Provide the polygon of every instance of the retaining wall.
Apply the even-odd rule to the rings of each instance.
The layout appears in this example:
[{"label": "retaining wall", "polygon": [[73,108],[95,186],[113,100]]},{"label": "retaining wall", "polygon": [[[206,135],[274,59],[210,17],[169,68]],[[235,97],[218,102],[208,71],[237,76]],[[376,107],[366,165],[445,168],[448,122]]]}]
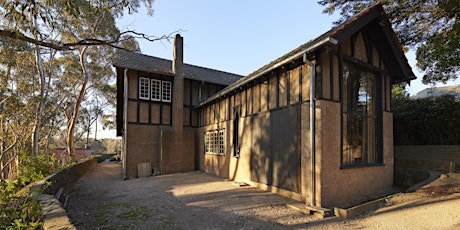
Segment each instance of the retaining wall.
[{"label": "retaining wall", "polygon": [[42,211],[44,215],[44,224],[43,228],[46,230],[51,229],[76,229],[71,223],[64,208],[68,197],[68,192],[78,180],[82,178],[87,173],[96,168],[98,164],[96,158],[93,158],[86,161],[81,162],[68,168],[57,171],[51,175],[33,185],[30,190],[34,195],[34,191],[42,191],[42,193],[38,193],[38,199],[42,205]]}]

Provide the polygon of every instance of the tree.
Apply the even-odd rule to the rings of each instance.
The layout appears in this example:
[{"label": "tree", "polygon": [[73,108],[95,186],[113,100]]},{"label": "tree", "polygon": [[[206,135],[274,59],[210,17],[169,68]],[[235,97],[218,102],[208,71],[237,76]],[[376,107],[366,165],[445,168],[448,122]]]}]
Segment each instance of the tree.
[{"label": "tree", "polygon": [[[450,79],[455,80],[460,73],[460,1],[456,0],[382,0],[380,1],[389,17],[402,45],[411,48],[416,48],[417,52],[417,66],[424,72],[423,83],[445,82]],[[338,22],[342,22],[363,9],[376,2],[375,0],[322,0],[317,2],[325,7],[323,13],[332,13],[339,10],[342,17]]]},{"label": "tree", "polygon": [[[152,0],[104,0],[100,1],[74,0],[28,1],[0,1],[0,13],[3,17],[0,27],[0,38],[30,44],[35,52],[35,59],[36,71],[35,76],[39,76],[39,88],[31,87],[31,95],[37,95],[34,101],[30,101],[30,105],[35,108],[33,126],[32,153],[38,152],[39,135],[44,120],[45,111],[50,111],[50,115],[62,115],[51,111],[56,111],[56,107],[52,110],[47,110],[44,105],[63,105],[66,122],[68,152],[73,156],[73,149],[75,127],[78,122],[79,112],[83,102],[87,97],[87,91],[90,87],[101,89],[106,88],[103,80],[114,76],[108,60],[113,52],[113,47],[121,48],[126,47],[138,51],[138,46],[134,39],[139,37],[152,41],[170,38],[170,35],[159,37],[154,37],[133,31],[120,32],[115,24],[115,18],[123,15],[124,12],[135,13],[143,2],[152,14]],[[51,102],[49,97],[52,93],[50,89],[52,80],[52,76],[66,77],[71,80],[63,82],[59,78],[59,85],[71,90],[60,97],[53,97],[56,101]],[[51,50],[49,59],[43,59],[43,53],[46,49]],[[64,64],[55,63],[55,57],[65,61]],[[56,125],[56,119],[50,119],[50,125]],[[53,128],[48,128],[48,141],[52,132]],[[45,62],[51,64],[45,69]],[[48,70],[48,78],[44,77]],[[109,81],[105,81],[105,85],[109,85]],[[58,90],[57,86],[52,90]],[[17,72],[21,71],[18,67]]]}]

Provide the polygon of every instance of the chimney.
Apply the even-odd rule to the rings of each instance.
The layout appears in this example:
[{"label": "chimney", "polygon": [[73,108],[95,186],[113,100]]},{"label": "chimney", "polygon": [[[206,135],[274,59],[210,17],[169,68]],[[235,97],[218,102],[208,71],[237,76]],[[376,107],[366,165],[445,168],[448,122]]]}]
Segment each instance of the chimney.
[{"label": "chimney", "polygon": [[174,40],[173,60],[172,65],[172,69],[174,73],[173,89],[172,102],[172,124],[174,131],[183,131],[183,96],[184,80],[183,78],[184,74],[183,51],[183,38],[177,33]]}]

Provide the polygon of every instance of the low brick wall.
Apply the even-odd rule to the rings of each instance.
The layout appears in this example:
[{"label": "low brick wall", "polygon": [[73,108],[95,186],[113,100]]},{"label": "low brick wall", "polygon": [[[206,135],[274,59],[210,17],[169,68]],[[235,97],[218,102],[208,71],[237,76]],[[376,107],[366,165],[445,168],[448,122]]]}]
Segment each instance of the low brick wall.
[{"label": "low brick wall", "polygon": [[46,178],[36,183],[31,187],[30,191],[33,195],[35,191],[43,191],[38,197],[38,199],[42,205],[42,211],[44,215],[44,229],[76,229],[71,223],[64,208],[68,197],[67,193],[79,179],[92,170],[97,167],[98,163],[96,158],[92,158],[92,159],[79,163],[68,168],[57,171]]},{"label": "low brick wall", "polygon": [[66,194],[72,188],[75,183],[87,173],[97,167],[97,160],[98,159],[94,158],[89,160],[79,163],[68,168],[57,171],[45,179],[45,183],[47,182],[51,182],[50,186],[43,185],[41,188],[44,194],[56,195],[61,188],[63,189],[60,200],[63,204],[62,195]]}]

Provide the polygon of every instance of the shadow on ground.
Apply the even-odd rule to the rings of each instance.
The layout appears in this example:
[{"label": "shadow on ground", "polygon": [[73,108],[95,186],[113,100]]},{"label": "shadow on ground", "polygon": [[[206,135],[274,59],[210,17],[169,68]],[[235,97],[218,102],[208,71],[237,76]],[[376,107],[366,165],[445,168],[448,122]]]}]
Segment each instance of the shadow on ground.
[{"label": "shadow on ground", "polygon": [[363,228],[386,229],[393,227],[400,228],[406,226],[427,228],[431,226],[437,227],[445,225],[455,226],[455,220],[448,223],[449,219],[455,218],[455,212],[445,214],[437,218],[439,223],[431,221],[426,224],[418,219],[431,214],[431,208],[439,208],[444,210],[452,205],[459,204],[460,194],[456,193],[452,196],[435,197],[431,194],[425,193],[401,194],[392,198],[387,206],[370,215],[350,220],[345,220],[334,217],[322,219],[287,208],[285,204],[294,202],[293,200],[268,192],[250,187],[236,187],[229,181],[200,172],[164,175],[128,180],[122,180],[120,163],[104,163],[77,183],[70,195],[68,203],[66,208],[71,219],[78,229],[304,229],[308,228],[323,229],[348,229]]}]

